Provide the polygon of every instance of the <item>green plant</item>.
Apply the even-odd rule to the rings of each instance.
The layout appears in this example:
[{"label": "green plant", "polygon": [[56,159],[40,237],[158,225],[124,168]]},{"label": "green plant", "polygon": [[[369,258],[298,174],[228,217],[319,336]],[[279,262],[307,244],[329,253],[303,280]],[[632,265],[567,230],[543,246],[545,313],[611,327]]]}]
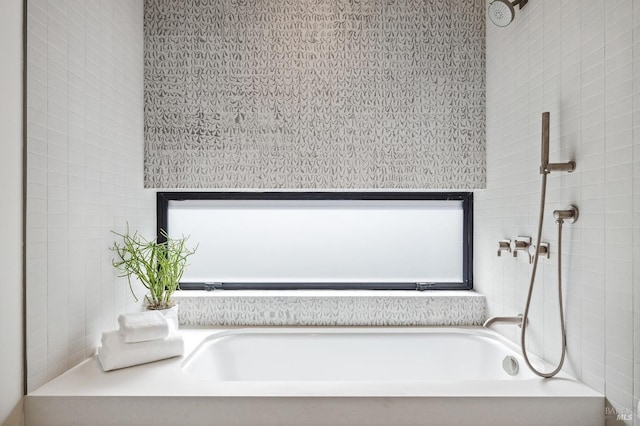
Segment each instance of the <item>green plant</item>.
[{"label": "green plant", "polygon": [[130,234],[128,224],[127,231],[123,234],[111,231],[116,235],[122,238],[122,243],[115,242],[110,248],[116,255],[112,265],[121,272],[120,277],[127,277],[130,289],[136,301],[139,301],[133,289],[131,279],[134,275],[150,292],[145,297],[147,308],[153,310],[170,308],[173,304],[170,297],[179,287],[179,283],[185,269],[187,257],[195,253],[197,248],[191,249],[186,247],[187,236],[177,239],[171,239],[163,229],[160,234],[167,240],[159,243],[156,239],[147,240],[137,232]]}]

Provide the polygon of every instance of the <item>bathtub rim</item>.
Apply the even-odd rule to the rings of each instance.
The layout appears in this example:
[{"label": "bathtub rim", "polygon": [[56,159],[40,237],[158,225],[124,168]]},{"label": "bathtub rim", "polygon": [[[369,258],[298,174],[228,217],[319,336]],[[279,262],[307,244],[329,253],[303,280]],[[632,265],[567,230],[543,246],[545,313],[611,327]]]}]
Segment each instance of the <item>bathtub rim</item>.
[{"label": "bathtub rim", "polygon": [[[301,326],[293,327],[289,326],[273,327],[240,327],[228,329],[205,337],[189,354],[185,353],[181,366],[185,374],[194,376],[186,371],[187,364],[195,357],[197,351],[201,350],[211,341],[227,337],[254,334],[265,335],[274,334],[349,334],[353,333],[368,334],[423,334],[427,333],[440,334],[455,334],[479,336],[502,344],[517,354],[521,369],[528,369],[522,357],[520,346],[494,330],[476,326],[395,326],[391,327],[373,326],[338,326]],[[528,350],[527,354],[531,363],[539,370],[545,371],[552,370],[555,366]],[[447,382],[437,381],[381,381],[380,383],[398,384],[409,383],[432,384],[439,385]],[[197,379],[210,383],[244,383],[248,384],[275,383],[274,381],[213,381],[202,379]],[[352,383],[354,382],[320,381],[280,381],[276,383]],[[581,382],[562,370],[553,379],[559,380],[561,379]],[[520,382],[528,380],[536,380],[540,377],[534,377],[532,372],[532,377],[528,378],[509,380],[508,381]],[[484,380],[462,380],[455,383],[461,383],[484,382]],[[504,378],[486,381],[489,382],[505,382]],[[378,381],[361,381],[360,383],[371,384]]]},{"label": "bathtub rim", "polygon": [[[603,398],[600,394],[584,384],[564,374],[560,377],[552,379],[531,379],[512,381],[470,381],[449,383],[407,382],[248,382],[235,383],[231,382],[216,383],[195,379],[182,371],[182,364],[204,338],[225,331],[234,332],[245,327],[235,329],[206,327],[181,329],[185,342],[185,355],[165,360],[109,372],[103,373],[96,356],[92,356],[29,394],[34,397],[45,396],[163,397],[167,396],[186,397],[538,397]],[[418,332],[426,330],[448,332],[455,330],[497,335],[499,340],[506,339],[494,331],[475,327],[321,327],[328,330],[355,329],[359,332],[389,331],[395,329],[411,332]],[[250,330],[280,330],[291,327],[252,328]],[[299,331],[307,331],[319,327],[302,327]]]}]

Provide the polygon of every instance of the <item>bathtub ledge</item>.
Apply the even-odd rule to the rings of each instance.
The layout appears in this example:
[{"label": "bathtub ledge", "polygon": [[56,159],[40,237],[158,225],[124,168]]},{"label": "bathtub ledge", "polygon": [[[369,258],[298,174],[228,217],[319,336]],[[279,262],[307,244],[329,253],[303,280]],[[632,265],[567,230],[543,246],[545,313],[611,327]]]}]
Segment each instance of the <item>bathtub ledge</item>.
[{"label": "bathtub ledge", "polygon": [[484,296],[473,291],[424,291],[318,290],[284,290],[262,291],[256,290],[236,291],[215,290],[211,291],[178,291],[173,299],[180,305],[179,318],[181,324],[189,326],[352,326],[474,326],[483,324],[486,314],[486,302]]},{"label": "bathtub ledge", "polygon": [[[596,426],[604,423],[604,397],[586,386],[566,376],[550,380],[534,379],[517,381],[415,382],[225,382],[215,383],[186,375],[182,368],[186,358],[206,337],[230,330],[215,328],[181,329],[185,342],[185,356],[104,373],[95,355],[25,397],[25,424],[32,426],[63,426],[71,424],[110,425],[140,425],[153,424],[158,426],[182,424],[195,425],[232,424],[241,426],[262,425],[350,426],[356,424],[367,424],[373,426],[401,425],[432,424],[447,426],[466,424],[490,426],[510,426],[516,423],[529,426],[557,425]],[[494,337],[513,349],[514,345],[492,331],[479,328],[476,333]],[[457,330],[437,328],[444,333]],[[416,328],[409,331],[418,333],[424,329]]]}]

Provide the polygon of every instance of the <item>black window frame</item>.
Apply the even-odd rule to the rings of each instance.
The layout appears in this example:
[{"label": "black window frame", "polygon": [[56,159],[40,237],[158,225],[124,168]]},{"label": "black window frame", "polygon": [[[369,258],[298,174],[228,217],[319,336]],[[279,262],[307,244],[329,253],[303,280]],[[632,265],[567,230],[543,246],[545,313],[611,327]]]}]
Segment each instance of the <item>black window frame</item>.
[{"label": "black window frame", "polygon": [[224,283],[214,282],[180,282],[181,290],[212,290],[216,289],[233,290],[249,290],[253,289],[268,290],[301,290],[316,289],[341,290],[471,290],[473,286],[473,192],[306,192],[278,192],[274,191],[260,192],[204,192],[158,191],[156,199],[156,233],[158,242],[166,242],[162,229],[168,233],[168,209],[170,201],[201,200],[366,200],[370,201],[399,200],[450,200],[461,201],[463,210],[463,282],[429,282],[415,283],[401,282],[363,283],[348,282],[344,283],[336,282],[299,282],[275,283],[245,282]]}]

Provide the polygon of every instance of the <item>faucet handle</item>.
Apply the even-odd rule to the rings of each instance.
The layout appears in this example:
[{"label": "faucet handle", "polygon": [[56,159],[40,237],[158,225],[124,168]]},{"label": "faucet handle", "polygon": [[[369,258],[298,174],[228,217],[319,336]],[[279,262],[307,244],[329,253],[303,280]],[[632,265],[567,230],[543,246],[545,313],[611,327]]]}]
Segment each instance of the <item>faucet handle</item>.
[{"label": "faucet handle", "polygon": [[[549,259],[550,258],[550,254],[549,243],[545,242],[541,242],[539,248],[539,256],[542,257]],[[536,244],[532,244],[528,247],[528,251],[531,262],[529,263],[532,263],[536,252]]]},{"label": "faucet handle", "polygon": [[499,240],[497,244],[497,256],[499,256],[500,257],[502,252],[505,251],[509,253],[511,252],[511,240],[507,239],[503,240]]},{"label": "faucet handle", "polygon": [[513,254],[513,257],[517,257],[518,251],[527,251],[529,246],[531,245],[531,237],[518,236],[511,242],[510,247]]}]

